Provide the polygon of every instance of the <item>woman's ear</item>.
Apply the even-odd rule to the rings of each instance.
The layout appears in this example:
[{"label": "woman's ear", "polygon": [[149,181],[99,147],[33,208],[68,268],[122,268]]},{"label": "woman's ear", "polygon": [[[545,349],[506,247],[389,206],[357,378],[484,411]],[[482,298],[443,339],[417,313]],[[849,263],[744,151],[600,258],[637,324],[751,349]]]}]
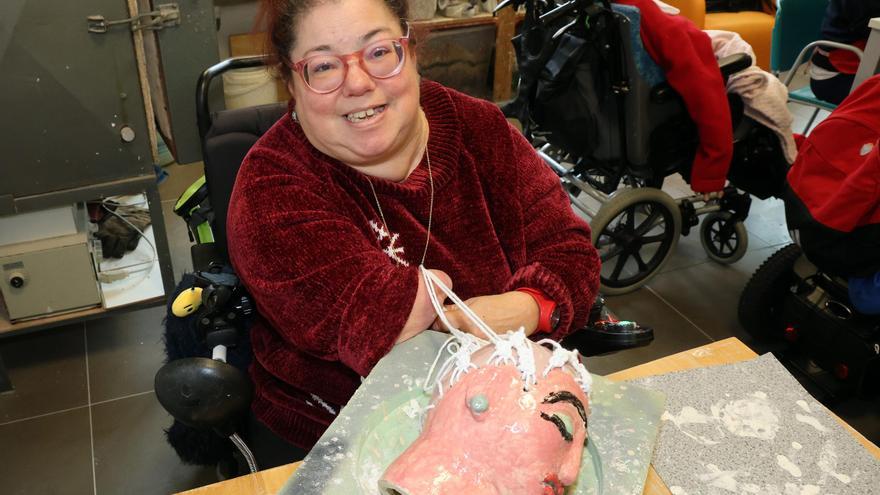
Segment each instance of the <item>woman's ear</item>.
[{"label": "woman's ear", "polygon": [[410,45],[408,50],[407,51],[408,54],[411,59],[411,63],[418,69],[418,63],[417,50],[415,45]]},{"label": "woman's ear", "polygon": [[411,61],[410,62],[415,69],[418,84],[419,83],[420,84],[422,80],[422,76],[419,65],[418,64],[418,60],[416,55],[413,51],[410,57],[411,57]]}]

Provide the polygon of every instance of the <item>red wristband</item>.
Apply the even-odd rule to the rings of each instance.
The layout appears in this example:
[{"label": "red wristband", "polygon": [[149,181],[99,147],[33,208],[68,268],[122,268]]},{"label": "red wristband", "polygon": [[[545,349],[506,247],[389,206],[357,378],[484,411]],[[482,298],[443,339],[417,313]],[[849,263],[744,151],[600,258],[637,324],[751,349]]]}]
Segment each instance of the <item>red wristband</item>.
[{"label": "red wristband", "polygon": [[517,288],[516,291],[527,293],[535,300],[539,307],[539,318],[536,332],[541,333],[551,333],[554,329],[553,320],[553,314],[556,309],[556,303],[550,299],[540,290],[529,288]]}]

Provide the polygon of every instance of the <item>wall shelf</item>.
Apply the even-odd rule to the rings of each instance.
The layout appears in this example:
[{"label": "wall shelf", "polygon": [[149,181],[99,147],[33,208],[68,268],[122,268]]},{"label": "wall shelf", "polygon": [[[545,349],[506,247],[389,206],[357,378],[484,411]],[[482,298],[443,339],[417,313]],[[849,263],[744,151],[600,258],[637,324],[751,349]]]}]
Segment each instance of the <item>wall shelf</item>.
[{"label": "wall shelf", "polygon": [[108,309],[100,307],[89,308],[34,318],[11,323],[5,314],[0,313],[0,338],[14,333],[17,335],[48,328],[91,320],[114,314],[158,306],[166,303],[166,296],[162,295],[133,303]]},{"label": "wall shelf", "polygon": [[[7,214],[22,213],[47,209],[58,206],[104,198],[109,196],[143,194],[146,199],[151,218],[152,239],[155,245],[158,266],[165,294],[171,294],[174,289],[175,284],[163,214],[155,175],[149,174],[50,192],[14,198],[7,205]],[[165,298],[164,294],[158,297],[147,297],[142,300],[109,309],[97,307],[37,317],[11,323],[0,305],[0,337],[92,319],[107,315],[113,312],[144,308],[163,304]]]},{"label": "wall shelf", "polygon": [[512,86],[512,76],[515,57],[514,51],[511,41],[515,33],[517,23],[524,19],[524,14],[518,13],[513,8],[505,8],[496,15],[488,13],[483,13],[467,18],[450,18],[438,16],[428,20],[416,21],[412,22],[413,28],[431,31],[451,29],[494,24],[496,28],[495,45],[495,60],[493,84],[493,100],[498,101],[505,101],[511,99],[513,95]]}]

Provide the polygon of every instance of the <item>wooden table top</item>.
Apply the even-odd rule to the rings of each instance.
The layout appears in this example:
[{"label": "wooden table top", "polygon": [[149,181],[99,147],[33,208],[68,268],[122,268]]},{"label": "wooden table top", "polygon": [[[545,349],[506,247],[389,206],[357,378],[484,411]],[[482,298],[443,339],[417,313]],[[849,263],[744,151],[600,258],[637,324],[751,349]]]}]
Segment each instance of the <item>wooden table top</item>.
[{"label": "wooden table top", "polygon": [[[609,375],[608,379],[620,381],[683,370],[727,364],[749,360],[758,357],[755,353],[736,338],[729,338],[662,358]],[[277,493],[302,462],[297,462],[252,474],[183,492],[181,495],[260,495]],[[670,492],[651,466],[649,470],[644,495],[670,495]],[[845,428],[873,455],[880,461],[880,449],[843,421],[837,418]]]}]

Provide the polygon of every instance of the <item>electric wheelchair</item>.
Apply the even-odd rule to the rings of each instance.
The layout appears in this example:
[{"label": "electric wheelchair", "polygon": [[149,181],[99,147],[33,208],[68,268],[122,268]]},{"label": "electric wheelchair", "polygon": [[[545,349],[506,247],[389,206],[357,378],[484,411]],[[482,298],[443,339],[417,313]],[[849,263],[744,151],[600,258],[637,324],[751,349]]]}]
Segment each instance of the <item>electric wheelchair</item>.
[{"label": "electric wheelchair", "polygon": [[[199,465],[216,465],[224,477],[240,474],[240,465],[255,473],[259,468],[256,457],[247,444],[247,418],[254,389],[246,372],[252,358],[248,331],[254,310],[250,297],[229,265],[226,237],[226,213],[238,170],[244,157],[257,140],[287,112],[286,102],[229,110],[211,111],[209,100],[212,81],[226,71],[263,66],[264,57],[244,57],[225,60],[205,70],[198,80],[196,95],[196,114],[206,174],[183,193],[173,209],[187,224],[190,237],[193,272],[185,275],[168,301],[164,336],[167,362],[156,374],[154,387],[159,401],[175,420],[166,431],[167,440],[184,463]],[[234,455],[233,447],[242,455]]]},{"label": "electric wheelchair", "polygon": [[743,289],[738,310],[741,325],[757,340],[778,348],[779,355],[812,384],[817,396],[828,402],[854,394],[867,398],[880,392],[880,195],[880,154],[877,141],[880,136],[880,76],[875,76],[862,83],[823,121],[801,143],[797,159],[791,167],[783,194],[787,224],[796,243],[783,247],[761,265]]},{"label": "electric wheelchair", "polygon": [[[688,235],[705,214],[698,234],[709,258],[721,263],[734,263],[746,253],[748,242],[744,221],[750,209],[750,193],[762,199],[780,194],[787,166],[779,141],[772,131],[744,115],[743,101],[736,95],[727,94],[733,123],[734,152],[723,197],[704,200],[701,194],[675,199],[660,189],[666,176],[679,173],[688,181],[699,139],[681,97],[666,83],[661,69],[647,54],[640,36],[641,16],[637,8],[601,0],[514,0],[501,3],[498,8],[525,6],[526,12],[521,32],[514,40],[520,74],[518,97],[503,107],[507,116],[521,121],[524,133],[565,185],[573,205],[590,217],[593,240],[602,258],[601,291],[607,295],[622,294],[639,288],[660,271],[673,252],[680,235]],[[752,64],[746,54],[721,59],[718,66],[724,79]]]}]

